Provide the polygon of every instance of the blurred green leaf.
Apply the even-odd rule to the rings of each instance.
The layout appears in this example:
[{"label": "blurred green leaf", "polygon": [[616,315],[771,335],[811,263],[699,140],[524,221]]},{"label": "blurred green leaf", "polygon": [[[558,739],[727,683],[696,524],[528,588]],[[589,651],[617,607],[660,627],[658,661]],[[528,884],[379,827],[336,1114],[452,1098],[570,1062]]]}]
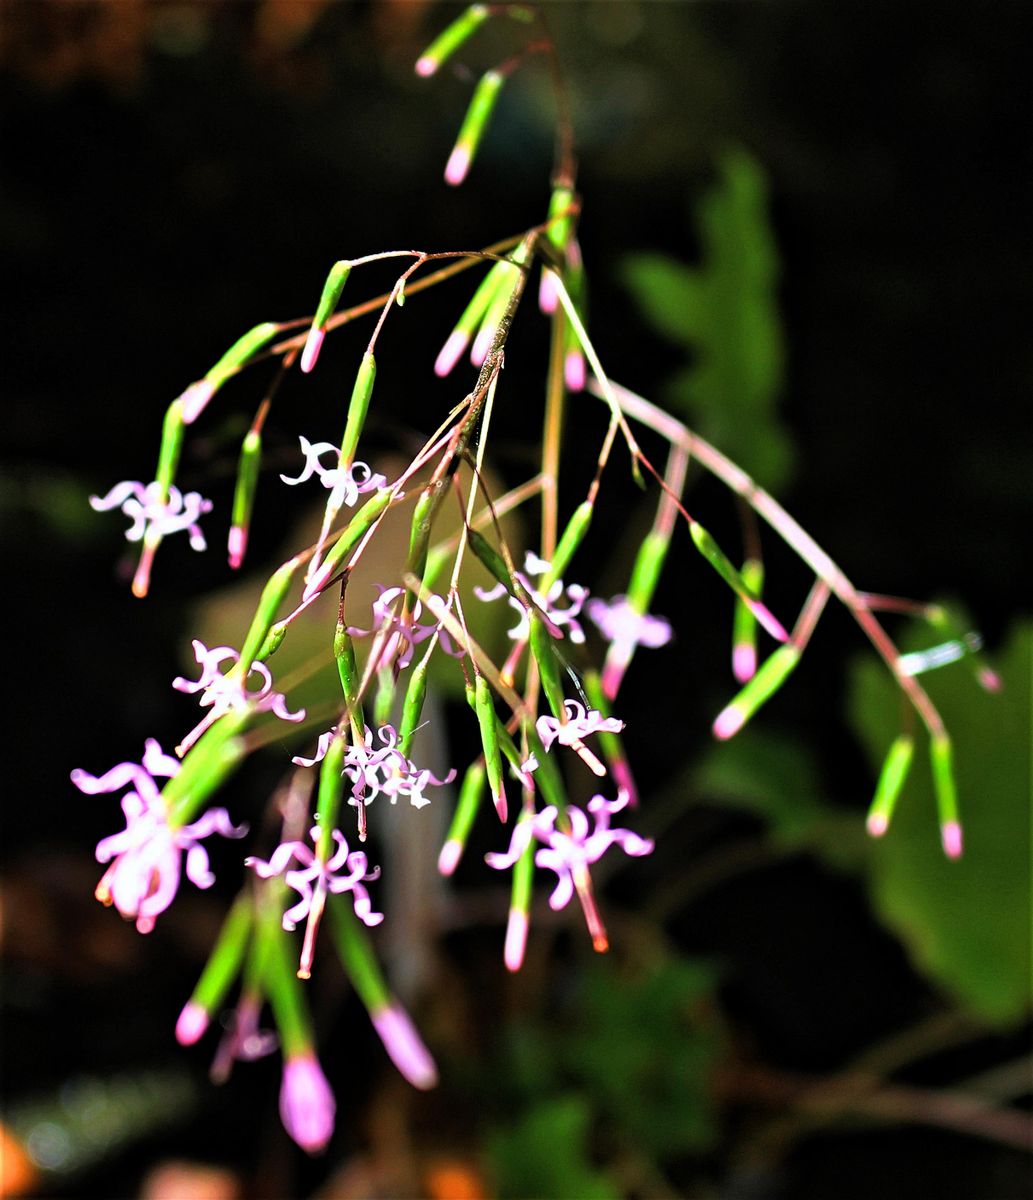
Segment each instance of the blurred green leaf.
[{"label": "blurred green leaf", "polygon": [[622,276],[648,322],[667,337],[693,353],[693,363],[676,374],[665,391],[669,404],[751,473],[763,487],[777,488],[787,480],[792,464],[792,446],[774,411],[784,376],[784,347],[776,299],[778,256],[767,215],[767,185],[762,167],[746,150],[737,148],[725,151],[718,164],[718,182],[701,200],[696,213],[704,261],[694,268],[658,254],[636,254],[625,259]]},{"label": "blurred green leaf", "polygon": [[[995,696],[980,692],[964,662],[922,677],[954,738],[957,779],[965,837],[965,855],[959,862],[947,861],[940,849],[931,775],[920,748],[888,833],[871,847],[868,878],[873,905],[883,920],[903,939],[915,963],[986,1021],[1002,1026],[1017,1022],[1030,1010],[1032,980],[1030,958],[1030,687],[1033,622],[1016,627],[997,661],[1005,689]],[[882,665],[869,659],[856,665],[852,673],[850,708],[854,726],[870,755],[875,775],[897,729],[899,702],[895,686]],[[929,638],[902,638],[902,649],[916,649]]]},{"label": "blurred green leaf", "polygon": [[587,974],[576,1025],[557,1046],[569,1074],[585,1086],[612,1126],[620,1130],[634,1147],[659,1157],[709,1146],[715,1134],[710,1084],[710,1072],[722,1051],[720,1031],[708,1007],[715,981],[712,969],[688,959],[671,959],[632,975],[618,975],[610,966],[600,966]]},{"label": "blurred green leaf", "polygon": [[587,1143],[591,1116],[588,1101],[578,1096],[566,1095],[539,1103],[505,1130],[496,1131],[488,1140],[488,1151],[494,1168],[497,1194],[501,1199],[526,1200],[529,1196],[541,1200],[617,1200],[622,1194],[616,1183],[606,1172],[598,1170],[591,1164]]}]

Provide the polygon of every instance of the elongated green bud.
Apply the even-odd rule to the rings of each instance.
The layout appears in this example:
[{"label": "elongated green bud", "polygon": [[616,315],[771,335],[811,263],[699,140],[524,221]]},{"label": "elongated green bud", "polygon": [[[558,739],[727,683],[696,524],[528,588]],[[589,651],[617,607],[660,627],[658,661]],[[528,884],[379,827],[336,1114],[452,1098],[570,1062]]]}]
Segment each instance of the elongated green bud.
[{"label": "elongated green bud", "polygon": [[593,503],[586,500],[581,503],[573,513],[552,557],[551,565],[542,580],[540,589],[544,595],[566,569],[588,531],[594,511]]},{"label": "elongated green bud", "polygon": [[380,669],[377,673],[377,686],[374,698],[374,719],[377,727],[390,724],[396,691],[396,682],[393,671],[390,667]]},{"label": "elongated green bud", "polygon": [[469,546],[476,556],[491,573],[495,579],[503,585],[511,595],[515,595],[512,578],[503,558],[477,530],[469,529],[468,534]]},{"label": "elongated green bud", "polygon": [[568,186],[557,186],[553,190],[550,200],[546,233],[549,245],[554,246],[558,252],[554,257],[558,260],[549,267],[543,262],[539,301],[540,310],[547,315],[555,312],[558,302],[554,272],[560,269],[572,231],[574,208],[574,194]]},{"label": "elongated green bud", "polygon": [[486,781],[486,769],[483,763],[475,761],[467,770],[463,778],[455,811],[444,843],[438,857],[438,869],[443,876],[452,876],[464,852],[468,838],[485,790]]},{"label": "elongated green bud", "polygon": [[186,425],[194,422],[223,383],[239,371],[281,331],[278,323],[266,322],[254,327],[235,342],[201,380],[191,385],[180,397],[184,406],[183,418]]},{"label": "elongated green bud", "polygon": [[255,658],[255,662],[264,662],[279,649],[286,635],[287,625],[283,622],[277,622],[271,626]]},{"label": "elongated green bud", "polygon": [[477,3],[470,6],[431,43],[417,61],[415,69],[420,76],[428,77],[434,74],[439,68],[487,19],[490,14],[488,5],[481,3]]},{"label": "elongated green bud", "polygon": [[930,744],[931,767],[938,809],[943,849],[948,858],[956,860],[962,856],[963,848],[962,828],[959,820],[956,787],[953,768],[952,743],[945,733],[933,737]]},{"label": "elongated green bud", "polygon": [[331,739],[329,747],[320,764],[319,784],[316,819],[316,824],[320,831],[317,846],[317,857],[324,863],[332,856],[334,848],[332,833],[337,826],[345,782],[343,767],[347,748],[344,737],[338,734]]},{"label": "elongated green bud", "polygon": [[374,386],[376,374],[375,357],[370,351],[363,355],[353,388],[341,448],[341,466],[351,465],[366,417]]},{"label": "elongated green bud", "polygon": [[169,809],[168,824],[175,829],[189,823],[211,795],[216,791],[244,757],[244,742],[240,736],[252,714],[245,709],[222,716],[198,739],[184,759],[177,774],[171,778],[162,790],[162,798]]},{"label": "elongated green bud", "polygon": [[351,262],[341,260],[334,264],[326,280],[315,315],[306,340],[300,362],[302,373],[310,373],[315,365],[324,339],[326,326],[333,314],[351,270]]},{"label": "elongated green bud", "polygon": [[170,487],[174,481],[183,443],[185,425],[182,400],[177,399],[170,404],[165,414],[156,477],[156,481],[161,487],[162,502],[167,504]]},{"label": "elongated green bud", "polygon": [[514,293],[522,284],[520,269],[527,260],[531,243],[525,238],[512,253],[508,262],[501,264],[500,280],[483,319],[471,350],[471,362],[478,367],[482,366],[489,353],[499,327],[504,320]]},{"label": "elongated green bud", "polygon": [[502,759],[499,743],[497,718],[489,685],[483,675],[477,675],[475,687],[475,708],[479,725],[488,779],[499,820],[506,822],[508,810],[503,776]]},{"label": "elongated green bud", "polygon": [[724,580],[746,604],[763,627],[778,641],[787,643],[789,636],[785,629],[752,592],[731,562],[723,552],[708,531],[693,520],[690,525],[691,536],[698,550]]},{"label": "elongated green bud", "polygon": [[555,806],[559,812],[566,812],[567,800],[563,779],[554,757],[546,752],[539,738],[533,723],[529,722],[526,727],[527,742],[532,754],[538,765],[534,773],[534,780],[547,804]]},{"label": "elongated green bud", "polygon": [[283,886],[266,884],[262,899],[261,936],[263,944],[263,988],[269,1000],[281,1041],[285,1058],[312,1055],[314,1038],[312,1023],[302,984],[296,974],[290,941],[281,926],[280,898]]},{"label": "elongated green bud", "polygon": [[[732,664],[734,678],[741,683],[747,683],[756,673],[757,655],[756,619],[752,610],[737,596],[733,622],[733,643]],[[740,576],[750,592],[760,598],[764,575],[763,564],[760,560],[751,558],[744,562]]]},{"label": "elongated green bud", "polygon": [[908,775],[913,756],[913,738],[908,735],[900,735],[893,742],[886,756],[877,785],[875,795],[867,816],[866,825],[869,835],[880,838],[887,830],[896,804]]},{"label": "elongated green bud", "polygon": [[508,264],[503,262],[496,262],[482,280],[449,337],[439,353],[434,366],[435,374],[441,377],[448,375],[465,350],[474,334],[482,322],[501,284],[506,281]]},{"label": "elongated green bud", "polygon": [[565,719],[564,695],[561,668],[555,653],[552,638],[538,613],[531,612],[529,622],[529,640],[530,648],[538,667],[544,693],[555,716],[561,720]]},{"label": "elongated green bud", "polygon": [[403,703],[402,716],[399,728],[399,748],[402,754],[409,757],[413,737],[420,720],[426,696],[428,663],[425,659],[418,662],[411,672]]},{"label": "elongated green bud", "polygon": [[785,645],[776,649],[763,664],[755,675],[742,689],[731,703],[725,707],[715,720],[713,726],[714,737],[725,740],[736,734],[763,704],[778,690],[795,667],[800,657],[800,651],[793,645]]},{"label": "elongated green bud", "polygon": [[242,968],[254,921],[254,908],[250,893],[246,891],[240,895],[231,908],[208,960],[189,1001],[177,1021],[176,1036],[181,1045],[191,1045],[198,1041],[206,1030],[213,1014],[217,1011]]},{"label": "elongated green bud", "polygon": [[354,708],[360,679],[352,640],[343,621],[339,620],[335,629],[333,650],[345,700],[350,709]]},{"label": "elongated green bud", "polygon": [[643,540],[638,551],[629,582],[627,597],[629,602],[637,613],[643,614],[647,612],[654,596],[670,542],[669,536],[652,530]]},{"label": "elongated green bud", "polygon": [[244,679],[264,647],[272,629],[278,611],[289,589],[300,563],[300,559],[296,557],[283,564],[270,576],[263,589],[242,648],[239,662],[234,669]]},{"label": "elongated green bud", "polygon": [[321,566],[310,579],[303,593],[302,600],[309,600],[318,593],[340,568],[361,540],[386,509],[393,498],[391,488],[382,488],[373,495],[354,516],[325,557]]},{"label": "elongated green bud", "polygon": [[[504,963],[509,971],[515,972],[520,969],[524,957],[529,926],[529,915],[532,892],[536,843],[531,836],[513,868],[511,898],[504,947]],[[531,815],[525,812],[521,814],[521,823],[531,820]]]},{"label": "elongated green bud", "polygon": [[437,508],[439,491],[431,484],[422,491],[415,504],[410,529],[408,565],[410,572],[419,579],[423,579],[426,570],[428,549],[434,514]]},{"label": "elongated green bud", "polygon": [[241,566],[245,554],[261,464],[262,440],[259,431],[250,430],[242,444],[232,505],[232,520],[228,541],[229,564],[233,570]]},{"label": "elongated green bud", "polygon": [[[631,807],[638,807],[639,798],[636,784],[633,777],[620,734],[605,730],[599,730],[597,735],[602,750],[619,791],[626,793]],[[585,690],[591,707],[599,712],[605,718],[610,718],[612,714],[599,671],[589,670],[584,675]]]},{"label": "elongated green bud", "polygon": [[445,169],[445,182],[456,187],[464,180],[488,123],[505,77],[497,70],[489,70],[479,79],[455,144]]}]

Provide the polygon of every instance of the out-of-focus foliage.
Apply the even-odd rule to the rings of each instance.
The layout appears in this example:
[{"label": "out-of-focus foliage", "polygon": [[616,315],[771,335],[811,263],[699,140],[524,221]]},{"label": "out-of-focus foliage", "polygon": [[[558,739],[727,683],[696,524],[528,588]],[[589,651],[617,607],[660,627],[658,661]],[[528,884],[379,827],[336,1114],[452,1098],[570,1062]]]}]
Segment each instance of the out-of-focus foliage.
[{"label": "out-of-focus foliage", "polygon": [[[1033,623],[1018,625],[995,662],[1005,684],[1000,695],[981,694],[964,663],[923,677],[952,734],[959,795],[965,831],[965,854],[955,863],[939,854],[935,804],[928,766],[918,754],[887,834],[871,850],[868,875],[872,900],[880,916],[906,944],[916,964],[988,1022],[1008,1026],[1030,1012],[1032,977],[1030,959],[1030,665],[1033,652]],[[850,712],[876,771],[897,729],[895,685],[879,662],[869,659],[857,664],[852,674]],[[922,642],[915,637],[902,639],[904,650],[916,649]]]},{"label": "out-of-focus foliage", "polygon": [[726,150],[718,162],[718,180],[699,202],[696,215],[702,252],[702,264],[693,268],[662,254],[635,254],[624,261],[623,278],[644,316],[662,335],[686,348],[693,362],[677,372],[665,389],[665,400],[769,489],[784,483],[791,469],[792,449],[774,410],[783,382],[784,349],[776,296],[778,256],[767,214],[767,184],[762,166],[744,149]]}]

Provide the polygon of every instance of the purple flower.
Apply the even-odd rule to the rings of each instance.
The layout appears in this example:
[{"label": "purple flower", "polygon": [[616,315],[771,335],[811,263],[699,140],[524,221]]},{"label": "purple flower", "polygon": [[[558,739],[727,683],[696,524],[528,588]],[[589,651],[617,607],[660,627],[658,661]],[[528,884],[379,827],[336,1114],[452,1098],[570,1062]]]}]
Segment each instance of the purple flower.
[{"label": "purple flower", "polygon": [[[209,1072],[213,1082],[222,1083],[229,1079],[234,1061],[253,1061],[266,1056],[276,1050],[279,1044],[277,1033],[260,1028],[260,1017],[262,1006],[262,995],[246,992],[241,997],[236,1008],[225,1020],[225,1030],[217,1049]],[[181,1020],[186,1014],[185,1008]]]},{"label": "purple flower", "polygon": [[610,644],[602,676],[603,692],[611,699],[615,696],[626,669],[638,645],[654,648],[667,644],[672,638],[672,627],[665,618],[640,613],[624,595],[618,595],[608,602],[594,597],[586,606],[586,613]]},{"label": "purple flower", "polygon": [[[299,894],[300,900],[283,914],[282,924],[284,929],[290,931],[309,916],[314,904],[321,905],[316,894],[352,892],[355,914],[368,926],[374,926],[383,921],[383,914],[373,911],[369,895],[363,884],[379,877],[379,867],[369,871],[367,856],[363,851],[349,852],[347,841],[337,829],[331,834],[338,847],[334,853],[325,863],[306,844],[296,841],[282,843],[273,853],[268,863],[253,857],[245,859],[245,865],[253,868],[261,878],[283,875],[287,885]],[[313,843],[318,843],[322,831],[314,826],[309,833]],[[296,860],[300,866],[290,869],[291,860]]]},{"label": "purple flower", "polygon": [[[352,783],[350,804],[356,807],[368,804],[380,794],[387,795],[393,805],[400,796],[407,796],[413,808],[423,808],[431,802],[423,793],[428,786],[443,786],[455,778],[456,771],[452,768],[443,779],[436,778],[429,769],[418,767],[398,749],[398,734],[392,725],[384,725],[376,731],[381,746],[374,748],[372,731],[365,726],[362,744],[348,746],[341,771]],[[331,729],[319,736],[315,757],[310,759],[295,755],[293,760],[297,765],[312,766],[323,759],[335,735]]]},{"label": "purple flower", "polygon": [[[576,584],[566,585],[558,578],[544,595],[534,588],[530,578],[545,575],[550,570],[550,563],[529,551],[525,556],[524,572],[515,572],[515,579],[530,596],[539,610],[556,629],[549,630],[556,636],[562,636],[563,630],[574,644],[584,643],[585,638],[578,617],[589,593],[587,588]],[[517,623],[507,634],[514,641],[525,641],[529,635],[528,608],[522,601],[510,594],[501,582],[488,589],[474,587],[475,594],[480,600],[493,601],[505,595],[510,605],[520,615]],[[566,607],[559,607],[561,600],[566,600]]]},{"label": "purple flower", "polygon": [[543,715],[536,720],[536,730],[545,750],[549,751],[554,742],[577,748],[584,737],[596,732],[619,732],[624,729],[625,723],[619,719],[603,716],[598,710],[586,710],[585,706],[574,700],[567,699],[563,702],[569,719],[564,723],[551,715]]},{"label": "purple flower", "polygon": [[[379,596],[372,609],[372,623],[370,629],[348,626],[348,633],[357,637],[365,637],[373,634],[382,636],[384,641],[378,660],[378,668],[396,661],[399,670],[410,666],[416,646],[440,629],[439,640],[442,650],[451,657],[463,657],[464,649],[455,647],[447,631],[436,624],[424,624],[419,621],[423,605],[417,600],[407,622],[400,617],[400,606],[395,607],[395,603],[405,590],[401,587],[386,588],[376,584]],[[433,601],[443,604],[439,596],[433,596]]]},{"label": "purple flower", "polygon": [[557,828],[558,809],[550,805],[529,819],[518,822],[513,833],[509,849],[505,854],[491,853],[486,855],[487,864],[496,869],[506,869],[514,866],[533,838],[543,844],[535,853],[535,865],[556,872],[557,882],[549,901],[550,907],[558,911],[568,903],[587,868],[599,860],[610,846],[616,844],[628,855],[641,856],[652,852],[655,843],[625,829],[611,829],[610,817],[625,808],[628,802],[627,794],[620,793],[616,801],[609,801],[599,794],[589,801],[588,808],[594,819],[594,827],[590,826],[589,817],[577,806],[568,806],[566,812],[570,827],[568,831]]},{"label": "purple flower", "polygon": [[[354,506],[361,493],[376,491],[387,484],[385,475],[374,473],[368,465],[362,462],[355,462],[350,467],[342,468],[340,464],[340,451],[330,442],[310,443],[305,437],[300,437],[301,448],[305,458],[305,465],[299,477],[291,478],[281,474],[281,480],[291,486],[307,481],[314,474],[318,475],[324,487],[331,490],[330,506],[336,511],[343,505]],[[330,468],[324,467],[319,459],[327,453],[334,455],[334,466]]]},{"label": "purple flower", "polygon": [[177,747],[177,753],[184,754],[208,727],[227,712],[248,709],[257,713],[269,711],[284,721],[295,722],[303,720],[306,714],[304,708],[292,714],[287,708],[284,695],[272,690],[272,675],[262,662],[252,663],[248,676],[257,675],[261,681],[259,688],[249,690],[245,679],[231,667],[227,672],[222,669],[222,664],[228,662],[235,664],[241,659],[239,653],[228,646],[216,647],[210,650],[195,638],[192,643],[196,660],[201,668],[201,677],[194,682],[178,676],[171,686],[180,691],[193,694],[201,692],[200,706],[213,709]]},{"label": "purple flower", "polygon": [[178,769],[178,762],[163,753],[157,741],[147,740],[143,764],[121,763],[99,778],[80,770],[72,771],[72,782],[86,794],[110,793],[132,785],[120,801],[126,820],[126,830],[101,840],[96,847],[96,859],[103,864],[111,863],[97,886],[96,897],[106,904],[113,904],[124,917],[134,919],[141,934],[152,931],[157,916],[169,906],[180,884],[182,854],[186,854],[186,875],[197,887],[208,888],[214,883],[206,851],[199,841],[215,833],[232,838],[243,837],[247,826],[234,827],[225,809],[211,809],[194,823],[171,827],[154,775],[172,777]]},{"label": "purple flower", "polygon": [[285,1061],[280,1098],[280,1113],[283,1124],[290,1137],[302,1148],[311,1154],[324,1150],[333,1133],[336,1107],[333,1093],[314,1054],[310,1052],[290,1056]]},{"label": "purple flower", "polygon": [[206,541],[198,523],[199,516],[212,510],[212,502],[196,492],[183,493],[173,485],[168,486],[168,500],[162,501],[162,486],[156,481],[146,485],[138,481],[123,481],[113,486],[104,497],[90,496],[90,505],[97,511],[107,511],[117,507],[133,521],[126,533],[127,540],[136,541],[151,535],[163,536],[183,530],[188,532],[191,547],[198,551],[206,550]]}]

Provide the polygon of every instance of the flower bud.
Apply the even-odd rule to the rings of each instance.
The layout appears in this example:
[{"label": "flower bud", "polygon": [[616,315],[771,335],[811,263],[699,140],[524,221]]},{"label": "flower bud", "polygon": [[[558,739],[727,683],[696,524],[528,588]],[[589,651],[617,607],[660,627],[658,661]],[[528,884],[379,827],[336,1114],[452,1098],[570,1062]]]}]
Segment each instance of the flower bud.
[{"label": "flower bud", "polygon": [[690,532],[694,543],[699,551],[723,579],[744,602],[767,632],[777,640],[783,643],[789,641],[789,635],[782,625],[756,597],[727,557],[707,530],[695,521],[690,521]]},{"label": "flower bud", "polygon": [[497,728],[498,723],[490,688],[483,675],[478,674],[475,685],[475,709],[479,725],[488,779],[497,813],[501,821],[505,822],[507,818],[507,801],[503,779],[501,755]]},{"label": "flower bud", "polygon": [[369,407],[376,376],[376,364],[374,356],[370,351],[363,355],[353,388],[347,416],[345,431],[342,439],[340,465],[344,467],[351,464]]},{"label": "flower bud", "polygon": [[484,764],[474,761],[467,770],[461,785],[459,796],[448,833],[438,859],[438,868],[441,875],[448,876],[453,874],[465,849],[466,843],[482,798],[486,781],[486,769]]},{"label": "flower bud", "polygon": [[333,314],[351,270],[351,264],[343,260],[334,264],[326,280],[317,308],[301,357],[300,366],[303,373],[310,373],[315,366],[325,335],[325,328]]},{"label": "flower bud", "polygon": [[280,566],[270,577],[264,587],[247,633],[236,669],[242,678],[246,678],[254,662],[261,657],[268,657],[272,650],[262,655],[274,626],[274,620],[294,578],[301,560],[295,557]]},{"label": "flower bud", "polygon": [[948,858],[956,860],[963,855],[963,836],[958,814],[957,798],[952,757],[952,743],[945,732],[932,737],[930,747],[931,765],[938,810],[943,850]]},{"label": "flower bud", "polygon": [[336,1105],[333,1093],[314,1054],[306,1053],[288,1057],[284,1065],[282,1085],[280,1095],[280,1114],[284,1127],[293,1140],[303,1149],[312,1154],[324,1150],[332,1135],[334,1128]]},{"label": "flower bud", "polygon": [[730,704],[725,707],[712,724],[714,736],[725,741],[738,732],[761,706],[780,688],[799,661],[800,652],[795,645],[789,644],[777,648]]},{"label": "flower bud", "polygon": [[254,327],[235,342],[201,380],[187,388],[181,397],[184,406],[183,419],[188,426],[194,422],[223,383],[244,367],[280,330],[280,325],[272,322],[265,322]]},{"label": "flower bud", "polygon": [[437,1069],[433,1059],[408,1015],[398,1002],[394,1002],[370,1014],[375,1029],[392,1061],[402,1075],[414,1086],[422,1090],[428,1090],[436,1086],[438,1079]]},{"label": "flower bud", "polygon": [[429,77],[485,22],[490,14],[489,7],[481,2],[470,6],[437,37],[418,59],[415,69],[420,76]]},{"label": "flower bud", "polygon": [[897,801],[907,777],[913,756],[913,740],[911,736],[902,734],[894,740],[886,756],[877,785],[875,795],[866,820],[866,825],[869,835],[880,838],[887,830]]},{"label": "flower bud", "polygon": [[230,567],[236,570],[241,566],[245,552],[261,464],[262,446],[261,434],[253,428],[246,436],[242,444],[232,506],[232,523],[229,535],[228,550]]},{"label": "flower bud", "polygon": [[[745,684],[756,674],[756,617],[744,601],[737,597],[734,612],[732,661],[733,675],[737,682]],[[747,588],[759,598],[764,578],[763,563],[758,559],[749,558],[744,562],[741,572],[742,579]]]}]

